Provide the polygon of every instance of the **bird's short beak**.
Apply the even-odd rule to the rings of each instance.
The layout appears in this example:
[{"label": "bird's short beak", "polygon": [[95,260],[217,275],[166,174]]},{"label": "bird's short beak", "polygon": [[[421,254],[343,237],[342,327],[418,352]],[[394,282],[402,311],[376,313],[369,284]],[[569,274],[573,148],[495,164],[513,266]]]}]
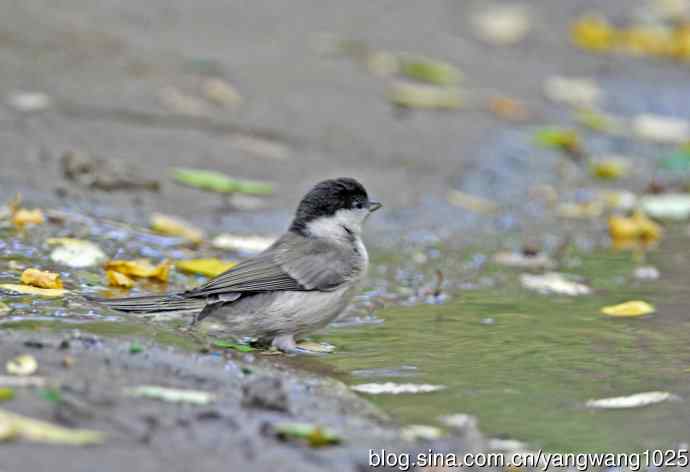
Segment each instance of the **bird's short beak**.
[{"label": "bird's short beak", "polygon": [[369,211],[372,212],[373,212],[379,209],[384,205],[381,204],[383,203],[370,201],[369,204]]}]

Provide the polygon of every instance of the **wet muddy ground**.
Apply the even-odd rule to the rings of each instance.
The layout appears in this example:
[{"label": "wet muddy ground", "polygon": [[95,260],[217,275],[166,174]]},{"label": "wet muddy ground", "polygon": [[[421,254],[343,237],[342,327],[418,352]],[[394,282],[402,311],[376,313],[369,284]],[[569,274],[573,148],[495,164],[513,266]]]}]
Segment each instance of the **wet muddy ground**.
[{"label": "wet muddy ground", "polygon": [[[0,335],[0,355],[5,359],[28,351],[37,358],[41,366],[38,373],[49,379],[48,387],[62,385],[60,400],[47,401],[35,391],[26,390],[2,406],[16,413],[48,419],[67,426],[93,429],[107,433],[106,445],[85,447],[50,446],[19,442],[3,444],[2,471],[30,470],[117,471],[127,467],[138,471],[239,470],[365,470],[367,465],[369,447],[413,451],[420,446],[401,442],[398,429],[382,413],[334,381],[296,371],[280,362],[268,362],[253,355],[186,354],[142,340],[145,352],[131,353],[126,343],[77,331],[56,335],[38,332],[27,334],[4,330]],[[124,394],[126,388],[144,384],[210,391],[218,398],[207,405],[177,405],[149,399],[130,398]],[[276,431],[279,425],[297,421],[314,422],[337,433],[344,445],[311,449],[298,441],[281,440]],[[429,443],[437,450],[478,450],[484,446],[474,431],[464,431],[462,436]],[[65,358],[75,359],[67,368]]]},{"label": "wet muddy ground", "polygon": [[[359,178],[387,206],[371,219],[367,236],[373,263],[367,287],[348,317],[315,338],[336,345],[335,355],[302,359],[198,350],[207,347],[169,321],[130,319],[85,303],[76,294],[56,301],[2,293],[11,310],[1,320],[0,359],[28,351],[39,359],[40,373],[61,382],[67,402],[54,404],[30,389],[1,406],[28,415],[106,431],[114,439],[94,448],[2,444],[17,465],[32,459],[37,471],[72,460],[83,470],[118,470],[131,464],[139,470],[215,470],[229,466],[270,471],[289,462],[297,470],[360,470],[366,449],[379,444],[401,449],[425,445],[402,442],[397,424],[441,425],[438,417],[459,412],[476,415],[490,437],[508,438],[551,450],[622,451],[687,444],[685,402],[673,402],[633,412],[593,412],[582,407],[586,400],[660,389],[687,398],[687,322],[687,224],[664,225],[668,237],[641,262],[638,253],[612,252],[604,218],[560,219],[547,184],[562,202],[586,201],[602,189],[642,192],[656,172],[654,159],[671,151],[670,146],[580,129],[588,153],[626,154],[634,171],[623,180],[602,183],[555,151],[534,146],[534,134],[544,125],[575,126],[573,111],[544,99],[543,78],[555,74],[589,77],[597,81],[606,95],[606,111],[628,117],[647,112],[688,118],[687,64],[614,55],[595,55],[572,48],[567,27],[575,16],[592,8],[622,22],[631,13],[629,2],[567,1],[532,3],[533,31],[522,44],[506,48],[488,46],[470,34],[468,13],[483,2],[292,2],[288,5],[216,2],[132,4],[25,0],[4,2],[0,16],[11,20],[0,25],[0,95],[37,90],[55,100],[49,110],[27,113],[0,104],[0,201],[21,192],[26,205],[58,210],[48,223],[20,234],[5,226],[0,241],[0,282],[14,282],[23,268],[34,266],[60,271],[69,289],[102,294],[107,289],[99,270],[65,270],[49,261],[48,237],[77,237],[97,241],[110,257],[183,258],[226,255],[205,245],[192,251],[177,240],[142,230],[153,210],[184,217],[211,233],[275,234],[283,230],[300,195],[319,178],[348,175]],[[462,69],[469,106],[454,112],[398,111],[386,100],[386,82],[350,58],[319,55],[325,33],[364,42],[368,47],[427,55],[446,60]],[[557,259],[558,269],[584,278],[595,294],[578,298],[532,294],[518,284],[521,271],[491,264],[495,250],[528,248]],[[276,194],[269,198],[232,200],[174,183],[169,172],[176,166],[198,167],[276,183]],[[222,77],[237,88],[244,101],[235,108],[205,107],[199,115],[171,112],[164,98],[171,88],[192,96],[208,77]],[[118,395],[122,387],[142,382],[220,392],[220,401],[210,407],[184,407]],[[270,426],[286,419],[324,423],[343,435],[344,445],[316,450],[277,439]],[[351,384],[389,381],[443,384],[446,390],[420,396],[367,396],[392,418],[377,413],[332,378]],[[243,388],[259,373],[279,381],[288,396],[285,412],[242,406]],[[495,94],[524,100],[534,115],[524,124],[509,123],[474,105]],[[626,320],[602,319],[599,308],[639,296],[657,305],[655,316]],[[488,199],[499,208],[489,214],[448,202],[451,188]],[[69,177],[65,154],[88,155],[97,182]],[[203,279],[174,272],[169,285],[139,283],[133,292],[154,292],[187,287]],[[449,430],[450,438],[432,447],[460,452],[487,445]],[[660,280],[641,282],[631,274],[642,263],[657,266]],[[130,353],[132,338],[146,347],[140,354]],[[64,356],[74,356],[75,366],[64,368]],[[70,338],[69,349],[58,349],[64,338]]]}]

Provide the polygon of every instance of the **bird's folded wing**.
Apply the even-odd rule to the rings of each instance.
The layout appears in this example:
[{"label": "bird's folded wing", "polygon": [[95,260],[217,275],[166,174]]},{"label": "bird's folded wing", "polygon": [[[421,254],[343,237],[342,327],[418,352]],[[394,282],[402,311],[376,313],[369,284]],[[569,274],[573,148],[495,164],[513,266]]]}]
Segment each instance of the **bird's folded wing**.
[{"label": "bird's folded wing", "polygon": [[289,290],[302,291],[321,290],[325,291],[332,290],[352,276],[354,268],[347,248],[313,239],[292,235],[279,241],[263,253],[243,262],[199,287],[184,293],[190,297],[202,297],[225,292],[244,292]]}]

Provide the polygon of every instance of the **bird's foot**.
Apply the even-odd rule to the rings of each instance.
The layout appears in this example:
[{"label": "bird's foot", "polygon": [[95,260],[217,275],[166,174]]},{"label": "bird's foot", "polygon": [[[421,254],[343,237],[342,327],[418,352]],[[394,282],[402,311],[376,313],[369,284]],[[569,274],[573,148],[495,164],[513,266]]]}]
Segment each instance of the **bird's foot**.
[{"label": "bird's foot", "polygon": [[333,351],[333,346],[329,345],[324,345],[316,343],[305,341],[298,343],[295,340],[293,335],[281,335],[274,338],[272,342],[272,346],[283,352],[290,354],[322,355]]},{"label": "bird's foot", "polygon": [[279,335],[272,339],[271,345],[281,351],[288,353],[298,353],[296,342],[293,335]]}]

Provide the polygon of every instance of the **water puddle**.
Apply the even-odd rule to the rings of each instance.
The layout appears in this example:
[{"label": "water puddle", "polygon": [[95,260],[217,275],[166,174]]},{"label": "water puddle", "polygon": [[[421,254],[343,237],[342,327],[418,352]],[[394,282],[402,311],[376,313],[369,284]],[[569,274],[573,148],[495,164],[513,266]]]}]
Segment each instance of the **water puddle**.
[{"label": "water puddle", "polygon": [[[662,273],[660,281],[636,281],[632,276],[635,265],[630,255],[601,250],[574,258],[577,273],[584,276],[594,289],[594,294],[574,297],[535,294],[520,287],[517,272],[494,268],[483,274],[501,281],[494,287],[462,291],[447,304],[392,307],[377,311],[384,324],[331,330],[325,339],[339,347],[335,355],[316,361],[332,365],[346,383],[393,382],[444,385],[448,388],[430,394],[369,396],[402,423],[438,424],[438,416],[464,412],[478,416],[482,430],[493,437],[520,439],[531,446],[560,451],[630,451],[677,445],[688,440],[690,385],[690,319],[687,308],[690,304],[685,237],[667,243],[663,252],[656,253],[650,260]],[[635,394],[649,391],[668,391],[684,399],[631,410],[593,410],[585,407],[586,400]],[[601,307],[635,299],[647,300],[657,306],[657,313],[643,318],[613,319],[600,314]]]}]

